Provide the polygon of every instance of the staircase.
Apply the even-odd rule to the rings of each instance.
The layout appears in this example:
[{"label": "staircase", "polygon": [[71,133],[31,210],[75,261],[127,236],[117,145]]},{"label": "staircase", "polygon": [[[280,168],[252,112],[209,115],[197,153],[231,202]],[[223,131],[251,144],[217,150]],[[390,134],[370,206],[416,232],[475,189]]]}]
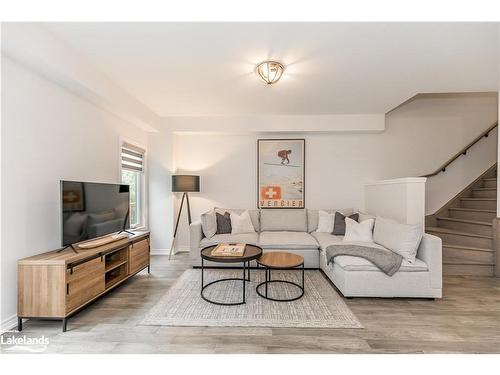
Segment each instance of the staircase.
[{"label": "staircase", "polygon": [[443,273],[449,275],[465,275],[494,276],[494,259],[492,223],[496,216],[497,198],[497,168],[496,164],[454,198],[444,207],[435,214],[426,218],[426,232],[441,237],[443,244]]}]

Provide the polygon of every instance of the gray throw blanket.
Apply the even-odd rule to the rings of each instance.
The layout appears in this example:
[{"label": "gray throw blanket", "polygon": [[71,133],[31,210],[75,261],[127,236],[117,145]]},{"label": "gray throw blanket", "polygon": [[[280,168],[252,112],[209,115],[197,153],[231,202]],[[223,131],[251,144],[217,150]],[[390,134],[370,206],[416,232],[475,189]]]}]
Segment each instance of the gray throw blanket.
[{"label": "gray throw blanket", "polygon": [[402,256],[387,249],[383,249],[374,247],[362,246],[354,244],[333,244],[326,247],[327,264],[333,263],[336,256],[345,255],[359,257],[366,259],[372,263],[389,276],[391,276],[398,271],[402,263],[403,258]]}]

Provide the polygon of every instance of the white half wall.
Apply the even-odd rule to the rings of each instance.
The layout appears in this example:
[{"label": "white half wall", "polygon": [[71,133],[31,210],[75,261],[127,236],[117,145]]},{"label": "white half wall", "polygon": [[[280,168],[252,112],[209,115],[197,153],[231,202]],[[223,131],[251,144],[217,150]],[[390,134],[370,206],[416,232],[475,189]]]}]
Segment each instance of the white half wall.
[{"label": "white half wall", "polygon": [[7,58],[2,58],[1,147],[2,157],[1,226],[1,293],[0,322],[10,321],[16,315],[17,295],[16,263],[18,259],[36,254],[59,247],[61,242],[60,223],[60,191],[59,183],[60,179],[108,182],[119,182],[120,141],[121,137],[147,145],[147,133],[86,101]]},{"label": "white half wall", "polygon": [[[241,208],[255,208],[257,196],[256,184],[257,168],[257,139],[266,137],[291,138],[302,137],[306,139],[306,174],[305,178],[306,204],[307,208],[341,208],[345,207],[364,208],[364,186],[371,182],[395,178],[420,176],[431,172],[497,120],[498,102],[496,93],[486,94],[436,95],[419,97],[386,115],[386,130],[380,133],[271,133],[263,135],[254,133],[242,134],[176,134],[175,139],[175,163],[177,173],[187,172],[201,175],[201,193],[191,195],[191,205],[194,221],[200,214],[214,206]],[[463,178],[449,186],[443,185],[446,191],[435,199],[427,195],[432,204],[427,209],[426,214],[432,213],[433,207],[439,207],[464,187],[469,178],[476,178],[496,161],[496,137],[487,138],[469,151],[467,158],[480,155],[473,166],[460,161],[457,173]],[[182,246],[188,246],[186,221],[182,217],[178,243]],[[214,119],[201,117],[190,121],[198,121],[197,127],[209,132]],[[252,129],[247,121],[240,123],[237,118],[233,118],[233,128],[237,130],[243,128]],[[176,131],[179,118],[170,118],[168,122],[170,130]],[[430,178],[426,184],[433,184]],[[314,122],[314,115],[309,120]]]},{"label": "white half wall", "polygon": [[417,224],[421,226],[423,231],[425,224],[425,186],[426,178],[412,177],[403,178],[380,181],[365,185],[365,209],[367,213],[395,220],[402,223],[409,224]]}]

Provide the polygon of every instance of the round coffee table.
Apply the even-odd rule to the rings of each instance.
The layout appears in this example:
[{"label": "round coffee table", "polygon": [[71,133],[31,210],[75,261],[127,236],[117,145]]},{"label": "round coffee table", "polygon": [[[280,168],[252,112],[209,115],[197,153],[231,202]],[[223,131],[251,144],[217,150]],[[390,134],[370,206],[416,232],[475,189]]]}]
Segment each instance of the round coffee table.
[{"label": "round coffee table", "polygon": [[[291,302],[300,299],[304,294],[304,258],[299,255],[287,252],[269,252],[264,254],[257,260],[257,264],[265,268],[266,275],[265,281],[257,285],[256,290],[258,295],[266,299],[279,302]],[[290,284],[300,289],[300,294],[296,297],[288,299],[281,299],[273,298],[268,296],[268,284],[272,283],[281,283]],[[302,270],[302,285],[300,285],[291,281],[283,280],[271,280],[271,272],[273,269],[278,270]],[[258,289],[263,285],[265,285],[265,294],[262,294]]]},{"label": "round coffee table", "polygon": [[[217,246],[215,245],[207,247],[201,250],[201,297],[208,302],[219,305],[240,305],[246,303],[246,281],[250,281],[250,261],[257,259],[262,255],[262,248],[256,245],[246,244],[243,256],[234,256],[230,257],[212,256],[211,252]],[[227,303],[214,301],[204,296],[204,290],[208,287],[217,283],[227,281],[242,281],[243,287],[242,302],[235,302]],[[225,278],[216,280],[204,285],[204,261],[206,260],[219,263],[243,263],[243,278]],[[248,272],[248,279],[247,276],[247,270]]]}]

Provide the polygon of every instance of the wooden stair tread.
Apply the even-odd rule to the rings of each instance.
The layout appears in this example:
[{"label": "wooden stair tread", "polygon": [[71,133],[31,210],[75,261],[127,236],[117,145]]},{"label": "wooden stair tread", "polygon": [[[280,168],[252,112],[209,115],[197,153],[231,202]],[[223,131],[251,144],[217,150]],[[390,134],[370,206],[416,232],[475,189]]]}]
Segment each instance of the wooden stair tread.
[{"label": "wooden stair tread", "polygon": [[459,235],[482,238],[490,239],[494,238],[492,236],[488,236],[477,234],[471,233],[467,233],[450,229],[446,228],[438,227],[427,227],[425,232],[443,233]]},{"label": "wooden stair tread", "polygon": [[443,264],[454,265],[460,265],[479,266],[494,266],[494,263],[492,262],[469,261],[455,260],[449,260],[443,259]]},{"label": "wooden stair tread", "polygon": [[496,210],[490,209],[478,209],[472,208],[454,207],[450,207],[452,208],[448,208],[448,210],[457,211],[477,212],[494,213],[496,213]]},{"label": "wooden stair tread", "polygon": [[498,199],[494,198],[480,198],[464,197],[465,198],[460,198],[460,200],[473,201],[495,201]]},{"label": "wooden stair tread", "polygon": [[431,216],[429,222],[432,226],[427,226],[425,232],[442,238],[442,269],[444,275],[458,275],[493,276],[496,250],[493,243],[493,225],[494,219],[497,215],[497,192],[498,180],[496,172],[497,162],[485,172],[462,190],[443,207]]},{"label": "wooden stair tread", "polygon": [[480,187],[482,188],[477,188],[471,189],[474,191],[495,191],[498,189],[495,187]]},{"label": "wooden stair tread", "polygon": [[445,217],[438,217],[435,219],[439,220],[457,222],[471,224],[488,226],[492,226],[492,223],[488,222],[479,221],[473,220],[464,219]]},{"label": "wooden stair tread", "polygon": [[494,249],[482,248],[467,246],[459,245],[447,243],[443,243],[442,246],[444,249],[445,247],[451,250],[455,250],[459,251],[462,250],[475,251],[490,252],[494,252]]}]

